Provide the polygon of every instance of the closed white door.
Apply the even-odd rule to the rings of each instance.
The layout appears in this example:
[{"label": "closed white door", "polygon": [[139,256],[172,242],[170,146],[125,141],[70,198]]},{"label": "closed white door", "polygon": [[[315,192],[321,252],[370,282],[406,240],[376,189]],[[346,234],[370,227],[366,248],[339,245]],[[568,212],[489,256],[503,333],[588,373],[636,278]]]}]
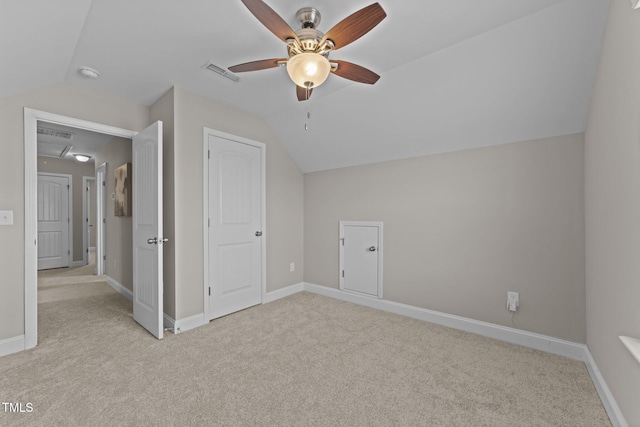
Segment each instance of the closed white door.
[{"label": "closed white door", "polygon": [[340,289],[382,298],[382,222],[351,222],[341,221],[340,226]]},{"label": "closed white door", "polygon": [[261,147],[215,136],[209,134],[209,184],[208,207],[210,223],[209,234],[209,317],[212,319],[262,303],[262,241],[263,237],[262,222],[262,151]]},{"label": "closed white door", "polygon": [[162,122],[156,122],[133,137],[132,166],[133,272],[133,311],[134,319],[160,340],[163,336],[163,245],[166,241],[163,237],[162,194]]},{"label": "closed white door", "polygon": [[39,172],[37,185],[38,201],[38,235],[37,239],[38,259],[38,270],[66,267],[70,267],[70,180],[69,176],[43,174]]}]

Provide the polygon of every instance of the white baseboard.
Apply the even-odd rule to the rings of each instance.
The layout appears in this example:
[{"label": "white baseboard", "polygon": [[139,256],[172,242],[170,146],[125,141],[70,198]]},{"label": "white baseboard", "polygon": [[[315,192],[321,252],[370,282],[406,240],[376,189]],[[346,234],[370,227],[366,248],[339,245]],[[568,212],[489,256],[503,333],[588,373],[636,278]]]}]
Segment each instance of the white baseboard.
[{"label": "white baseboard", "polygon": [[80,261],[72,261],[70,267],[74,268],[77,267],[81,267],[87,264],[82,260]]},{"label": "white baseboard", "polygon": [[586,345],[504,326],[448,314],[390,301],[342,291],[338,289],[308,283],[304,283],[303,288],[306,291],[333,298],[429,322],[523,346],[584,362],[587,368],[608,416],[615,427],[627,427],[626,421]]},{"label": "white baseboard", "polygon": [[0,357],[19,352],[25,350],[25,336],[23,335],[18,336],[6,339],[0,340]]},{"label": "white baseboard", "polygon": [[132,291],[131,291],[122,285],[114,279],[108,276],[107,276],[106,280],[107,284],[111,286],[114,290],[124,296],[131,301],[133,301],[133,296]]},{"label": "white baseboard", "polygon": [[182,319],[175,320],[165,313],[164,313],[163,317],[164,323],[164,328],[171,330],[174,334],[178,334],[204,325],[208,323],[205,319],[204,313],[201,313]]},{"label": "white baseboard", "polygon": [[560,339],[553,337],[472,319],[390,301],[342,291],[324,286],[305,283],[304,290],[314,293],[397,314],[465,331],[511,343],[520,345],[581,361],[586,361],[585,353],[587,349],[586,345]]},{"label": "white baseboard", "polygon": [[585,363],[606,411],[614,427],[629,427],[619,407],[606,383],[591,354],[587,349],[587,359]]},{"label": "white baseboard", "polygon": [[[171,330],[174,333],[184,332],[206,324],[205,317],[203,313],[188,317],[183,319],[175,320],[165,313],[163,313],[163,322],[164,328]],[[131,301],[133,301],[133,295],[131,291],[112,278],[107,276],[106,282],[116,291],[124,296]]]},{"label": "white baseboard", "polygon": [[269,303],[277,300],[294,294],[300,292],[304,290],[304,283],[300,283],[292,285],[266,293],[263,299],[263,304]]}]

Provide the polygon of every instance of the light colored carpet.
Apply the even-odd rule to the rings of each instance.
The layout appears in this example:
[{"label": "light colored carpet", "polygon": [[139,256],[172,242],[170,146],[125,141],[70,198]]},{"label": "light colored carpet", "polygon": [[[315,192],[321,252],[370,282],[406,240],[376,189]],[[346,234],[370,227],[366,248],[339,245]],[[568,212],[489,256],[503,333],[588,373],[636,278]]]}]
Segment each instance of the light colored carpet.
[{"label": "light colored carpet", "polygon": [[5,413],[0,410],[0,425],[139,425],[388,426],[610,426],[584,363],[304,292],[218,319],[205,326],[177,335],[167,334],[165,340],[156,340],[133,321],[131,303],[102,283],[105,293],[39,304],[39,345],[33,350],[0,358],[0,401],[33,403],[32,413]]}]

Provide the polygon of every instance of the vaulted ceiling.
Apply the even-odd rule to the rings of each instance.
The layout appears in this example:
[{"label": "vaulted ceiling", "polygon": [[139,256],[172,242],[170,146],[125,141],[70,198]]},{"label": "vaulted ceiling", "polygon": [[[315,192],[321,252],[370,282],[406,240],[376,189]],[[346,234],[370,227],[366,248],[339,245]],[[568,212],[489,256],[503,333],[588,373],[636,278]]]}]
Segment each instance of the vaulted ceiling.
[{"label": "vaulted ceiling", "polygon": [[[240,0],[63,0],[0,0],[0,49],[2,53],[0,97],[63,81],[150,105],[174,84],[266,119],[304,172],[560,135],[584,131],[609,0],[408,0],[402,1],[378,0],[388,15],[384,21],[356,42],[331,54],[331,58],[355,62],[382,75],[374,86],[359,84],[331,75],[325,84],[317,88],[309,101],[299,102],[285,69],[278,68],[241,74],[238,84],[201,69],[209,61],[224,68],[253,60],[286,57],[285,45],[255,19]],[[340,1],[320,0],[303,1],[267,0],[268,4],[296,30],[295,12],[301,7],[314,6],[323,16],[319,28],[323,32],[373,0]],[[90,80],[79,75],[78,66],[87,66],[100,70],[100,79]]]}]

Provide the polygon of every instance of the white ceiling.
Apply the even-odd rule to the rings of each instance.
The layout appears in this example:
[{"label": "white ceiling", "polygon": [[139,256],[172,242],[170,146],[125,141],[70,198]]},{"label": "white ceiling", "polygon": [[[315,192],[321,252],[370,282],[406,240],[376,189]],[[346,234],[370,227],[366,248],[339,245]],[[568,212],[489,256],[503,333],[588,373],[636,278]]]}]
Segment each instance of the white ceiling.
[{"label": "white ceiling", "polygon": [[[149,106],[174,84],[266,119],[304,172],[559,135],[584,131],[609,0],[408,0],[404,1],[378,0],[389,16],[362,39],[330,55],[334,57],[366,66],[382,76],[376,85],[368,86],[331,76],[325,84],[315,90],[310,101],[299,103],[285,70],[280,68],[240,74],[241,82],[234,83],[200,69],[208,60],[224,68],[248,61],[286,56],[285,45],[255,19],[239,0],[63,0],[0,0],[0,49],[2,53],[0,97],[63,81],[103,91]],[[335,1],[325,0],[298,1],[267,0],[268,4],[296,30],[295,12],[306,5],[318,8],[323,17],[318,29],[325,32],[346,16],[370,4],[372,0]],[[89,80],[78,75],[81,64],[100,70],[100,80]]]}]

